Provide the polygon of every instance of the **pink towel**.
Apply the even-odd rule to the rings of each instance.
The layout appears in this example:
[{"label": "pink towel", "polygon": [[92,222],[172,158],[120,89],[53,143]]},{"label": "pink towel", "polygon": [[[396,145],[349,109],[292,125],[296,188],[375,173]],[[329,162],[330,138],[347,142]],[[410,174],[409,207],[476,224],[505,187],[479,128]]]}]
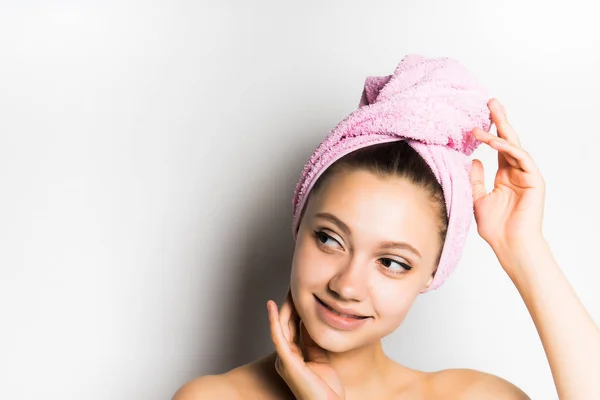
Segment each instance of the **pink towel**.
[{"label": "pink towel", "polygon": [[447,57],[439,58],[429,58],[412,54],[403,58],[392,75],[381,77],[367,77],[358,109],[352,113],[332,129],[307,162],[295,190],[293,200],[293,235],[296,240],[301,215],[310,191],[319,176],[333,163],[350,152],[375,144],[405,139],[425,160],[431,168],[443,189],[449,220],[447,233],[438,268],[433,281],[428,290],[437,289],[449,276],[460,258],[473,216],[472,191],[469,178],[472,153],[480,143],[472,136],[471,131],[477,126],[489,132],[491,125],[491,118],[487,103],[490,97],[474,76],[455,60]]}]

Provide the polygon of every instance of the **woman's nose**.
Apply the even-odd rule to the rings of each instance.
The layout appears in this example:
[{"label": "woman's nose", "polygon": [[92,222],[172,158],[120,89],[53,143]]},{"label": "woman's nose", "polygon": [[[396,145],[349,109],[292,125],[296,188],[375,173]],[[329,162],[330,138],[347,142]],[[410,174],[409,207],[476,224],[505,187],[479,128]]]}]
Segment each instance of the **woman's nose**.
[{"label": "woman's nose", "polygon": [[367,296],[367,291],[368,285],[366,273],[365,262],[359,263],[358,260],[354,259],[342,267],[330,280],[328,285],[329,289],[337,294],[341,300],[352,301],[363,301]]}]

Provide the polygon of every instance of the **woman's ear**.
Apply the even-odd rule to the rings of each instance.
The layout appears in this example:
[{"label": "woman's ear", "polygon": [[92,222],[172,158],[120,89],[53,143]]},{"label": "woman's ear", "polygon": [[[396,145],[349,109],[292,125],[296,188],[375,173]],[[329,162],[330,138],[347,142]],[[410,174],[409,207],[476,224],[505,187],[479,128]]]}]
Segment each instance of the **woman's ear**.
[{"label": "woman's ear", "polygon": [[435,272],[429,277],[429,279],[426,285],[420,292],[421,293],[423,293],[427,291],[433,281]]}]

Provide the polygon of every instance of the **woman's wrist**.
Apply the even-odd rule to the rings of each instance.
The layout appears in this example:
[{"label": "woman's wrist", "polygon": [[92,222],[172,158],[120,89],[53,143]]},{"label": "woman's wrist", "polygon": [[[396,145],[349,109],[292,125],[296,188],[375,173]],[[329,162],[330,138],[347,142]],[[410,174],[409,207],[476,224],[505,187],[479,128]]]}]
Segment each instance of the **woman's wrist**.
[{"label": "woman's wrist", "polygon": [[533,234],[531,235],[507,242],[501,243],[491,247],[496,255],[504,270],[515,283],[525,283],[528,279],[537,277],[551,266],[553,258],[551,250],[547,242],[542,234]]}]

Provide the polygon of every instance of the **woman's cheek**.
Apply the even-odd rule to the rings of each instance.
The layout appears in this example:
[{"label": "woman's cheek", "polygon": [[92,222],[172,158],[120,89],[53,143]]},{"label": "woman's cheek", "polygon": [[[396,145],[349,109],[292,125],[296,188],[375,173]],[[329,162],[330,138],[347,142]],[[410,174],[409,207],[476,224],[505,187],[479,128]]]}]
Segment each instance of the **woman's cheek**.
[{"label": "woman's cheek", "polygon": [[296,280],[303,285],[308,285],[312,286],[327,283],[334,273],[335,267],[335,263],[331,259],[331,255],[326,254],[315,246],[312,246],[308,243],[303,241],[302,243],[298,243],[299,247],[295,253],[292,269],[292,279]]},{"label": "woman's cheek", "polygon": [[380,317],[388,319],[390,323],[397,324],[401,323],[406,316],[416,296],[413,295],[412,291],[408,288],[402,287],[402,285],[394,284],[396,285],[379,285],[377,291],[373,293],[375,298],[374,301],[376,310]]}]

